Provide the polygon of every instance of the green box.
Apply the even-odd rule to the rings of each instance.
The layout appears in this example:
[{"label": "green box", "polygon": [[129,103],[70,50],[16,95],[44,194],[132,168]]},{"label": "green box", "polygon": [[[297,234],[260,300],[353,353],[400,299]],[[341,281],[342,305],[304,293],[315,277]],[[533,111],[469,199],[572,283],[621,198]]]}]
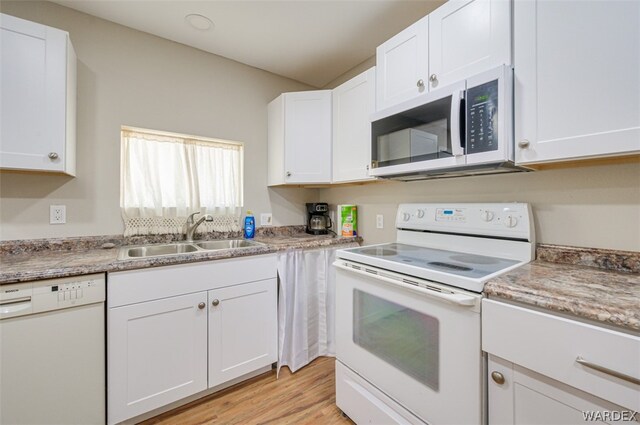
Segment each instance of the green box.
[{"label": "green box", "polygon": [[338,223],[337,224],[337,231],[338,235],[345,237],[353,237],[358,235],[357,230],[357,205],[338,205],[337,210]]}]

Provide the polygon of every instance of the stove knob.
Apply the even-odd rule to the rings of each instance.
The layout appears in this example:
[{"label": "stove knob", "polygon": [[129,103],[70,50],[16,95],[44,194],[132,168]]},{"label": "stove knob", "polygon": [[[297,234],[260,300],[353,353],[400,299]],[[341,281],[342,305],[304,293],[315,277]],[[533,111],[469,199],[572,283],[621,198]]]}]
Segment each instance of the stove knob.
[{"label": "stove knob", "polygon": [[493,220],[494,218],[494,212],[493,212],[489,210],[485,210],[481,212],[481,217],[483,221],[489,222]]},{"label": "stove knob", "polygon": [[416,212],[416,216],[419,218],[423,218],[425,214],[424,210],[420,209],[419,208]]},{"label": "stove knob", "polygon": [[516,216],[509,214],[504,217],[504,225],[509,228],[512,228],[516,226],[518,222],[518,218]]},{"label": "stove knob", "polygon": [[403,221],[409,221],[410,217],[410,214],[408,213],[403,213]]}]

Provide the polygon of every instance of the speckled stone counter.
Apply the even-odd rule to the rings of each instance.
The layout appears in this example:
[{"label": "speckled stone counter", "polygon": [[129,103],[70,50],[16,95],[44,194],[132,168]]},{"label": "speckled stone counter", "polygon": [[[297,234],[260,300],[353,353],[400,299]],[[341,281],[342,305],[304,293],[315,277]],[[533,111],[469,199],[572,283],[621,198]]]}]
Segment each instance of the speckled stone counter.
[{"label": "speckled stone counter", "polygon": [[[582,248],[541,246],[538,250],[538,260],[491,280],[485,285],[484,293],[491,298],[500,298],[545,309],[554,312],[572,315],[579,319],[599,322],[633,331],[640,331],[640,274],[635,267],[639,264],[640,253],[586,249]],[[573,260],[578,264],[567,264]],[[616,270],[629,270],[624,272]]]},{"label": "speckled stone counter", "polygon": [[[254,247],[206,251],[174,255],[122,260],[117,260],[118,252],[117,240],[100,237],[99,241],[106,241],[117,244],[114,248],[108,249],[97,248],[94,243],[87,245],[84,240],[73,246],[66,242],[60,244],[65,249],[54,249],[46,248],[47,244],[43,242],[38,244],[41,248],[36,250],[29,248],[20,250],[16,248],[9,252],[20,252],[0,254],[0,284],[105,272],[109,272],[212,260],[271,253],[291,249],[305,249],[338,246],[356,242],[361,243],[361,238],[347,238],[327,236],[314,236],[297,232],[262,232],[254,239],[264,245]],[[70,249],[74,247],[81,249]]]}]

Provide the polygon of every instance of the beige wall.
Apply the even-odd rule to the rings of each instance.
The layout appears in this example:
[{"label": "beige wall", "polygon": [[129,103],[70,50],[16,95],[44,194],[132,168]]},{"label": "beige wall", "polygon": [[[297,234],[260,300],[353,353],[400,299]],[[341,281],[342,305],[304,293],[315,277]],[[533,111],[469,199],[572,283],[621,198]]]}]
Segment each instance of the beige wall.
[{"label": "beige wall", "polygon": [[[470,177],[412,182],[392,182],[324,189],[320,190],[320,199],[334,205],[342,203],[353,203],[358,205],[358,223],[360,232],[368,244],[392,241],[395,237],[394,221],[398,203],[412,202],[527,202],[532,204],[538,242],[552,244],[640,251],[640,166],[636,164],[620,164],[487,176]],[[384,230],[376,229],[375,214],[384,214]]]},{"label": "beige wall", "polygon": [[[245,207],[257,213],[273,211],[275,224],[302,224],[304,220],[304,202],[315,200],[318,190],[286,189],[268,190],[265,185],[266,171],[267,103],[282,92],[311,89],[303,84],[214,55],[137,31],[48,2],[2,1],[2,12],[69,31],[78,59],[77,178],[46,175],[4,173],[0,174],[0,239],[15,239],[108,234],[117,234],[124,231],[119,208],[119,192],[120,126],[125,125],[241,141],[245,143]],[[67,208],[67,225],[48,225],[50,204],[65,204]]]}]

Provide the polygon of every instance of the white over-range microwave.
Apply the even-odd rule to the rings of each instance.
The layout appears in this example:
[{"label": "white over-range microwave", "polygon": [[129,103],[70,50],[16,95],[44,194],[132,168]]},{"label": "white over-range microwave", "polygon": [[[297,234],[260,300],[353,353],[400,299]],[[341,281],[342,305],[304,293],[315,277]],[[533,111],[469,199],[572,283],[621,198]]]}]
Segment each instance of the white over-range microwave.
[{"label": "white over-range microwave", "polygon": [[378,177],[405,180],[410,180],[527,170],[514,165],[513,108],[513,71],[511,67],[503,65],[454,84],[424,94],[412,99],[377,112],[371,115],[372,141],[370,175]]}]

